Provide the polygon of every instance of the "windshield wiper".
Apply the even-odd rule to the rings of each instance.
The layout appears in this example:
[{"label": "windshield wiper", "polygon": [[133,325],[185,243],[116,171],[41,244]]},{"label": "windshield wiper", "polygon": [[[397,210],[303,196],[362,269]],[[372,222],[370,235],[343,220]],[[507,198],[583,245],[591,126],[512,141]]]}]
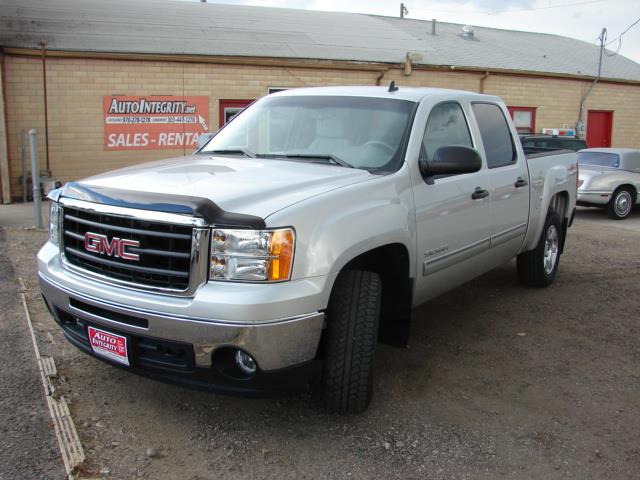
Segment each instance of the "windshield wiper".
[{"label": "windshield wiper", "polygon": [[272,158],[279,157],[297,159],[307,159],[312,160],[316,159],[321,160],[327,160],[337,165],[347,168],[355,168],[355,167],[339,157],[332,154],[316,154],[294,153],[289,154],[259,154],[258,157]]},{"label": "windshield wiper", "polygon": [[200,153],[207,154],[241,154],[247,157],[256,158],[256,154],[247,149],[241,148],[236,148],[232,149],[221,149],[215,150],[203,151]]}]

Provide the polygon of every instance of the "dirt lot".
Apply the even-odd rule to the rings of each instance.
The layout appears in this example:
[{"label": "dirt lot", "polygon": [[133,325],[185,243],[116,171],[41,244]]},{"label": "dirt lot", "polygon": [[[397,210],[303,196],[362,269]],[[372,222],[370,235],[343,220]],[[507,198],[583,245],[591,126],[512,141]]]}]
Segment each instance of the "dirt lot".
[{"label": "dirt lot", "polygon": [[70,407],[88,457],[84,470],[85,477],[217,479],[228,478],[431,478],[435,479],[494,478],[638,478],[640,467],[640,330],[638,323],[640,280],[640,232],[618,228],[603,219],[581,213],[572,229],[556,283],[546,290],[526,289],[517,284],[514,263],[498,269],[416,310],[410,349],[379,347],[375,398],[367,413],[356,416],[327,415],[309,396],[263,400],[249,400],[196,392],[134,376],[88,357],[66,343],[38,297],[33,258],[36,248],[44,241],[45,233],[8,227],[8,250],[16,269],[28,285],[30,306],[43,354],[55,356],[60,374],[58,385],[72,401]]}]

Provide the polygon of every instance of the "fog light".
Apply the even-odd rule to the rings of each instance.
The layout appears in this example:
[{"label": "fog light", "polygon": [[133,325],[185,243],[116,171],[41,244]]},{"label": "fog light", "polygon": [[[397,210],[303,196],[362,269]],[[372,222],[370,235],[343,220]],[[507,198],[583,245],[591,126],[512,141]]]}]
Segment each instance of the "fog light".
[{"label": "fog light", "polygon": [[257,369],[256,361],[248,354],[242,350],[238,350],[235,357],[237,366],[242,370],[245,374],[250,375],[255,373]]}]

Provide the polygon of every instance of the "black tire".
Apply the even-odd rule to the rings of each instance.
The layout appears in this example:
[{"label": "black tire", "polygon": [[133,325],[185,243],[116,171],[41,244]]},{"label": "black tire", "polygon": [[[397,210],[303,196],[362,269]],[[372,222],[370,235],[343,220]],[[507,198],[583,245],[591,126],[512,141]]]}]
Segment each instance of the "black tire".
[{"label": "black tire", "polygon": [[635,203],[635,196],[631,189],[627,187],[621,187],[614,192],[610,201],[607,205],[607,213],[610,218],[617,220],[622,220],[626,218],[630,215]]},{"label": "black tire", "polygon": [[382,287],[379,275],[373,272],[354,270],[348,270],[341,273],[336,280],[330,298],[327,314],[327,327],[323,341],[323,369],[321,394],[324,405],[329,411],[343,413],[360,413],[367,409],[372,397],[374,356],[377,343]]},{"label": "black tire", "polygon": [[[543,230],[537,245],[533,250],[522,253],[517,257],[517,268],[519,281],[526,285],[536,287],[545,287],[551,284],[554,280],[557,273],[560,261],[560,250],[562,243],[562,224],[559,215],[553,211],[549,211],[546,218]],[[550,245],[547,244],[548,237],[551,245],[555,244],[556,253],[552,267],[549,262],[548,249]],[[552,235],[551,229],[555,230],[555,241],[550,237]]]}]

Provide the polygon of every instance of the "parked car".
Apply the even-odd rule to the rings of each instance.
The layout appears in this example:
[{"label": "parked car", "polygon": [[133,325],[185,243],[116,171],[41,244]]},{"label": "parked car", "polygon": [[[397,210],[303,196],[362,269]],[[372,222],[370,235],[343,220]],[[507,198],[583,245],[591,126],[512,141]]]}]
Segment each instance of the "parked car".
[{"label": "parked car", "polygon": [[566,149],[567,150],[577,151],[588,148],[588,145],[585,140],[580,138],[541,134],[533,134],[531,135],[521,135],[520,140],[526,152],[535,149],[540,149],[540,151],[549,149],[554,150]]},{"label": "parked car", "polygon": [[624,148],[594,148],[578,151],[579,170],[578,205],[587,206],[605,207],[610,218],[620,220],[627,218],[639,200],[640,182],[640,150]]},{"label": "parked car", "polygon": [[155,378],[230,393],[255,395],[317,387],[328,410],[355,413],[366,409],[372,396],[374,355],[377,341],[406,346],[413,308],[517,256],[517,273],[525,285],[548,286],[556,276],[576,198],[577,160],[575,153],[544,152],[525,158],[505,104],[498,97],[451,90],[391,87],[298,88],[264,97],[238,115],[194,155],[126,168],[66,185],[52,195],[50,238],[38,255],[38,273],[44,300],[69,341],[83,351],[114,365]]}]

